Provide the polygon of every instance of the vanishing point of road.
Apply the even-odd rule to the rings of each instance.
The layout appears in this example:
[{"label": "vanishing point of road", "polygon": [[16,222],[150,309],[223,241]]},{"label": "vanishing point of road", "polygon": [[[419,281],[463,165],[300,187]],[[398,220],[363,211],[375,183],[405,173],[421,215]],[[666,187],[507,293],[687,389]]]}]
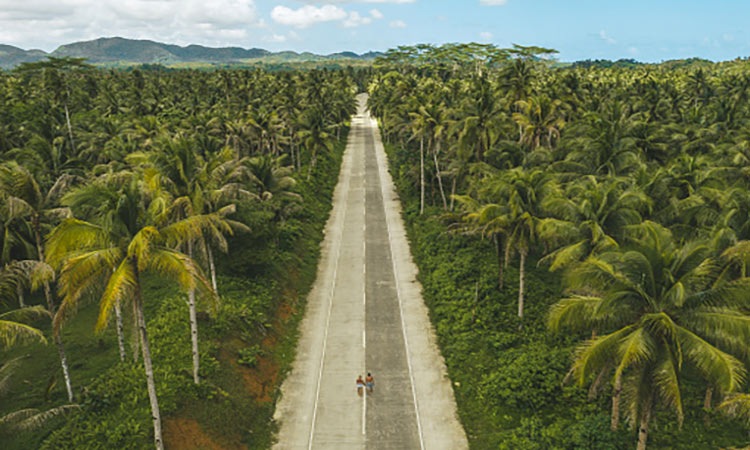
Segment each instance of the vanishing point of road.
[{"label": "vanishing point of road", "polygon": [[[366,109],[366,94],[358,96],[358,113],[353,118],[331,214],[327,224],[316,281],[309,296],[294,365],[283,386],[275,417],[281,425],[276,449],[468,449],[466,437],[457,417],[454,397],[421,294],[400,213],[400,205],[393,186],[376,122]],[[375,380],[374,392],[361,396],[356,394],[355,378],[371,372]]]}]

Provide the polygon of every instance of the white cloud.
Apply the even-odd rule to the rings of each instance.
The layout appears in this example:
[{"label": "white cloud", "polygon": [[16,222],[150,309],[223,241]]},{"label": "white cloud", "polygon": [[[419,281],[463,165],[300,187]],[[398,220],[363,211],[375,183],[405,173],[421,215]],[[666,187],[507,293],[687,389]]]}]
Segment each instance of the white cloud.
[{"label": "white cloud", "polygon": [[209,2],[201,0],[30,0],[0,0],[0,42],[27,48],[36,47],[51,51],[61,44],[107,36],[119,36],[137,39],[149,39],[181,45],[192,43],[207,45],[243,45],[250,36],[250,30],[259,26],[254,0],[213,0]]},{"label": "white cloud", "polygon": [[610,44],[616,44],[617,42],[615,39],[607,35],[606,31],[605,30],[601,30],[599,33],[599,37],[603,40]]},{"label": "white cloud", "polygon": [[480,32],[480,38],[485,41],[491,41],[493,38],[493,34],[490,32]]},{"label": "white cloud", "polygon": [[272,35],[263,37],[266,42],[278,43],[281,43],[286,42],[287,38],[285,35],[273,34]]},{"label": "white cloud", "polygon": [[389,27],[392,28],[402,29],[407,27],[407,25],[404,21],[400,20],[395,20],[390,22]]},{"label": "white cloud", "polygon": [[507,0],[480,0],[480,5],[493,6],[501,6],[507,4]]},{"label": "white cloud", "polygon": [[358,12],[354,11],[349,13],[349,15],[346,20],[343,21],[343,26],[347,28],[351,28],[358,27],[364,25],[370,24],[372,22],[372,18],[368,17],[362,17]]},{"label": "white cloud", "polygon": [[272,19],[278,23],[299,28],[304,28],[316,23],[341,20],[347,18],[347,13],[342,9],[333,5],[328,4],[318,7],[307,5],[295,10],[284,6],[275,6],[271,12]]},{"label": "white cloud", "polygon": [[375,9],[371,9],[370,12],[371,17],[374,19],[382,19],[384,16],[379,10]]}]

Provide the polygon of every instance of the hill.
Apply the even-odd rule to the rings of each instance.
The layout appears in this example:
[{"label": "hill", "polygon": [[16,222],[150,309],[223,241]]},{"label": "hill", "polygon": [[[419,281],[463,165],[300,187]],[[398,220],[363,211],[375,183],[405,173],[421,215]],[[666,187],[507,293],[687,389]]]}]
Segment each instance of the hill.
[{"label": "hill", "polygon": [[244,64],[254,62],[304,62],[313,61],[370,60],[380,55],[380,52],[369,52],[362,55],[347,51],[324,55],[318,55],[307,52],[299,53],[291,51],[273,52],[258,48],[245,49],[238,47],[226,47],[218,48],[195,45],[181,46],[148,40],[137,40],[118,37],[111,37],[73,43],[62,45],[51,53],[47,53],[41,50],[25,50],[7,45],[0,45],[0,69],[10,69],[24,62],[42,61],[46,56],[86,58],[89,63],[99,65],[128,64],[154,64],[171,65],[191,63],[230,64]]},{"label": "hill", "polygon": [[8,69],[25,62],[34,62],[42,60],[49,54],[41,50],[31,49],[33,50],[23,50],[23,49],[8,45],[0,44],[0,69]]}]

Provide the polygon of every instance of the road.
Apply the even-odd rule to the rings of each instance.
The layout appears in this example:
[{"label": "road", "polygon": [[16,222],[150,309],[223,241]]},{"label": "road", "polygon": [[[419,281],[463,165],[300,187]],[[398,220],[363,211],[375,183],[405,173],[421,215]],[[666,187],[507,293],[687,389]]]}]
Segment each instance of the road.
[{"label": "road", "polygon": [[[281,424],[276,449],[468,449],[466,438],[457,418],[455,400],[416,279],[417,269],[412,261],[396,195],[376,123],[365,107],[367,96],[360,94],[358,112],[353,118],[338,184],[334,193],[333,208],[327,224],[316,281],[309,295],[305,316],[300,326],[300,339],[293,368],[282,386],[282,394],[274,419]],[[355,382],[358,375],[364,376],[371,371],[375,380],[374,392],[357,396]]]}]

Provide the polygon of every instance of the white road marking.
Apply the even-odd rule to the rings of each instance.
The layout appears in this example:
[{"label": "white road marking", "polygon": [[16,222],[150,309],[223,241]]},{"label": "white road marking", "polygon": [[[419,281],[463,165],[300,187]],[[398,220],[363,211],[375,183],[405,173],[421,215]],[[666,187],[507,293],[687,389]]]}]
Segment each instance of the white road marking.
[{"label": "white road marking", "polygon": [[[311,426],[310,434],[308,444],[308,450],[312,449],[320,392],[323,368],[326,352],[329,327],[334,293],[337,281],[337,275],[338,265],[341,254],[341,250],[344,230],[346,228],[342,224],[337,245],[336,257],[334,261],[334,267],[331,288],[328,299],[328,307],[324,332],[323,345],[318,374]],[[342,213],[344,224],[348,209],[346,206],[348,200],[348,194],[349,190],[346,190],[346,197],[343,203],[345,207]]]},{"label": "white road marking", "polygon": [[[421,450],[425,449],[421,424],[421,420],[415,387],[415,382],[409,352],[409,347],[403,311],[403,305],[400,288],[400,284],[397,279],[398,270],[395,256],[394,255],[390,224],[387,218],[387,210],[385,204],[386,200],[386,196],[383,191],[385,187],[384,180],[380,176],[381,186],[381,195],[383,199],[383,206],[386,217],[386,222],[389,245],[390,250],[397,296],[399,305],[399,309],[407,362],[415,411],[420,447]],[[371,132],[375,128],[372,124],[376,121],[371,120]]]},{"label": "white road marking", "polygon": [[[363,218],[365,218],[363,222],[363,267],[362,290],[363,311],[362,336],[363,341],[362,342],[364,358],[363,359],[365,367],[363,369],[364,374],[366,371],[366,318],[366,265],[367,267],[366,259],[366,202],[367,204],[366,195],[366,168],[363,174],[363,189],[364,193],[363,198]],[[366,437],[366,422],[367,400],[367,387],[363,395],[362,422],[362,435]],[[366,142],[363,142],[363,147],[366,151]],[[366,161],[363,155],[363,166]]]}]

